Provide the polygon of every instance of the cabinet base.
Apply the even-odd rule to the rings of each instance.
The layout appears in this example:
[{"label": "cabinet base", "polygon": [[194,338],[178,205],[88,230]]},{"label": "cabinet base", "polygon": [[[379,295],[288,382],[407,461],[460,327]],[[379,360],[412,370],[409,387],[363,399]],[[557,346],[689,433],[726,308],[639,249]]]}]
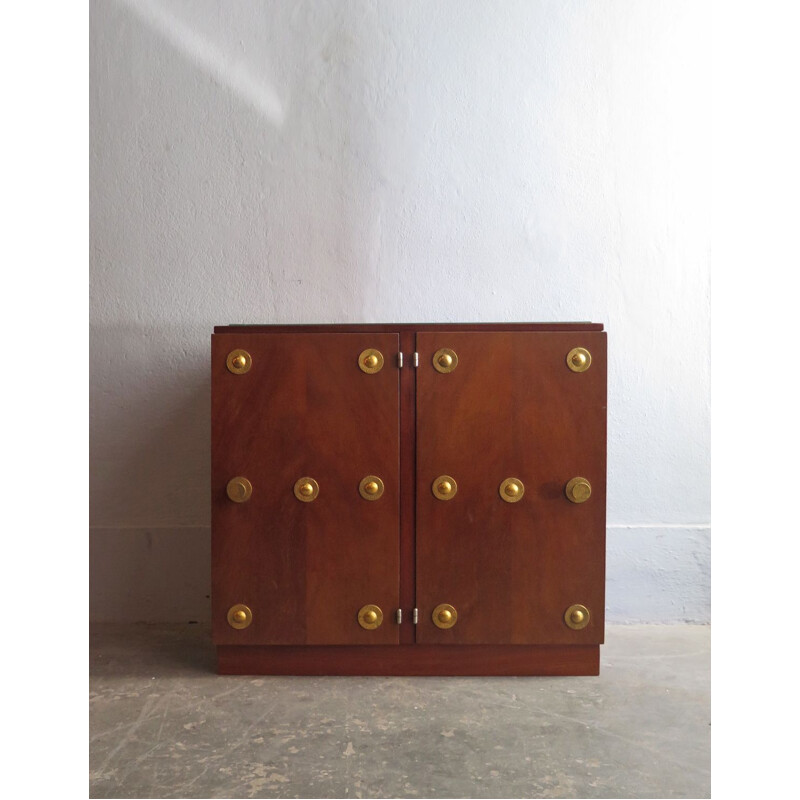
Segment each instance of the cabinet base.
[{"label": "cabinet base", "polygon": [[217,649],[219,674],[263,675],[442,676],[571,676],[599,674],[599,645],[578,646],[484,645],[290,646],[239,646],[219,645]]}]

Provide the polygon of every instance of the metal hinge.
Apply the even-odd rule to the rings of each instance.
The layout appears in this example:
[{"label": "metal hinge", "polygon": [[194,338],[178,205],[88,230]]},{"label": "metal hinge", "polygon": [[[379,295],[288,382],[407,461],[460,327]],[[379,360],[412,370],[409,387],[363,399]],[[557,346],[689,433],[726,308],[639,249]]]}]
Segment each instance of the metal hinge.
[{"label": "metal hinge", "polygon": [[402,609],[397,609],[396,614],[396,620],[397,624],[401,624],[402,622]]},{"label": "metal hinge", "polygon": [[403,366],[403,353],[399,351],[398,356],[398,368],[402,368]]},{"label": "metal hinge", "polygon": [[418,621],[418,609],[414,607],[412,617],[413,624],[417,625]]},{"label": "metal hinge", "polygon": [[418,367],[419,365],[419,356],[418,352],[414,352],[414,367]]}]

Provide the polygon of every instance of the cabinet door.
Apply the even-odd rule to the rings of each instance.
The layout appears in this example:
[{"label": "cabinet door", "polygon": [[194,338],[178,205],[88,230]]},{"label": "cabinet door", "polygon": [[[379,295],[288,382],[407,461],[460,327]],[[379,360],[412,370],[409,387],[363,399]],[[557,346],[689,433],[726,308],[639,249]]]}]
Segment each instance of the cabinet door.
[{"label": "cabinet door", "polygon": [[[237,333],[212,336],[212,594],[214,640],[218,644],[387,644],[399,641],[394,616],[399,603],[399,432],[398,335],[342,333]],[[234,502],[227,496],[228,481],[243,476],[253,487],[247,502]],[[358,623],[359,609],[370,604],[380,608],[384,616],[381,626],[367,630]],[[359,367],[360,354],[371,347],[383,354],[383,368],[367,373]],[[227,367],[228,355],[239,348],[250,355],[250,368],[243,374],[234,374]],[[250,626],[236,629],[228,622],[229,610],[240,603],[253,612]],[[379,499],[364,499],[359,488],[365,476],[377,476],[384,484]],[[301,478],[312,478],[319,492],[310,503],[297,498],[294,487]]]},{"label": "cabinet door", "polygon": [[[418,643],[594,644],[602,642],[604,620],[606,438],[606,340],[604,332],[429,332],[416,334],[420,365],[417,374],[417,604],[419,608]],[[564,487],[575,477],[585,478],[592,490],[588,501],[570,502]],[[592,355],[589,368],[579,373],[569,368],[566,357],[575,348],[584,348]],[[435,626],[431,615],[441,603],[454,607],[456,623],[447,629]],[[579,630],[565,623],[565,612],[575,604],[587,608],[589,623]],[[445,347],[453,352],[450,372],[440,372],[432,366],[435,353]],[[450,499],[437,499],[432,487],[439,476],[452,477]],[[517,494],[506,494],[507,503],[501,495],[502,483],[515,478]]]}]

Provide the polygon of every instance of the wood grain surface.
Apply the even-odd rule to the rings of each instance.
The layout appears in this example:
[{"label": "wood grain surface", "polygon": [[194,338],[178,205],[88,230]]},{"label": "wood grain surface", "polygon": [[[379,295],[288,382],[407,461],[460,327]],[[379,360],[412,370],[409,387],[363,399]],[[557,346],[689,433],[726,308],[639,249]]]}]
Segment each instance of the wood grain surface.
[{"label": "wood grain surface", "polygon": [[[603,641],[604,619],[606,436],[606,336],[602,332],[440,331],[417,334],[420,364],[417,374],[417,503],[416,532],[418,628],[416,641],[431,644],[595,644]],[[566,500],[565,483],[576,476],[586,477],[592,485],[592,498],[579,506]],[[564,622],[565,609],[578,602],[589,608],[592,621],[582,631],[571,630]],[[443,503],[430,491],[433,480],[444,473],[457,479],[457,496]],[[459,614],[456,626],[442,631],[432,623],[432,611],[440,603],[452,604]],[[458,367],[450,374],[441,374],[432,367],[432,356],[439,348],[452,348],[458,355]],[[580,345],[592,353],[592,365],[585,373],[573,373],[566,365],[567,352]],[[508,477],[521,478],[526,492],[518,503],[505,503],[499,495],[499,485]]]},{"label": "wood grain surface", "polygon": [[[219,672],[263,674],[492,674],[597,675],[604,624],[606,434],[606,334],[594,323],[446,324],[393,325],[218,326],[212,339],[212,574],[213,639],[218,646]],[[592,482],[592,498],[580,506],[567,501],[563,486],[576,475]],[[239,474],[253,482],[253,497],[241,505],[227,499],[226,482]],[[387,490],[378,502],[367,502],[358,494],[358,482],[369,473],[382,477]],[[449,473],[459,482],[456,498],[442,503],[430,491],[434,477]],[[590,608],[591,624],[579,632],[565,626],[564,611],[577,602]],[[358,626],[357,610],[369,602],[382,607],[385,621],[374,631]],[[431,613],[438,603],[451,603],[458,611],[458,624],[445,631],[433,625]],[[384,353],[384,368],[372,376],[358,369],[357,356],[370,346]],[[236,347],[249,351],[254,365],[244,376],[227,371],[226,355]],[[291,489],[303,475],[319,481],[320,495],[313,503],[298,502]],[[237,631],[226,622],[229,607],[242,602],[253,610],[253,625]],[[592,353],[591,369],[577,374],[566,368],[567,352],[580,345]],[[435,350],[453,348],[460,361],[454,373],[440,374],[431,365]],[[526,491],[519,503],[503,503],[498,487],[509,476],[523,481]],[[405,367],[397,369],[397,352],[405,353]],[[403,609],[403,625],[395,624],[396,608]],[[419,608],[419,625],[410,623],[414,607]],[[410,365],[416,349],[420,367]]]},{"label": "wood grain surface", "polygon": [[[399,419],[398,334],[381,333],[273,333],[269,335],[239,333],[212,336],[212,604],[214,641],[218,644],[389,644],[400,640],[394,614],[399,604]],[[251,499],[245,503],[230,502],[225,487],[233,476],[246,476],[254,486]],[[226,354],[237,347],[247,350],[253,358],[252,369],[242,376],[227,371]],[[370,473],[381,477],[386,493],[377,502],[364,501],[358,490],[360,480]],[[376,348],[384,354],[385,366],[377,374],[366,374],[358,368],[358,356],[366,348]],[[227,609],[240,602],[252,608],[254,622],[244,630],[236,630],[227,623]],[[377,604],[385,614],[382,626],[366,631],[357,622],[357,612],[365,604]],[[311,503],[300,502],[293,493],[294,482],[307,475],[319,482],[319,496]]]},{"label": "wood grain surface", "polygon": [[533,646],[456,645],[448,647],[417,644],[410,645],[363,647],[248,647],[222,646],[217,648],[219,674],[270,675],[395,675],[416,676],[431,675],[454,676],[545,675],[555,676],[599,675],[599,645]]}]

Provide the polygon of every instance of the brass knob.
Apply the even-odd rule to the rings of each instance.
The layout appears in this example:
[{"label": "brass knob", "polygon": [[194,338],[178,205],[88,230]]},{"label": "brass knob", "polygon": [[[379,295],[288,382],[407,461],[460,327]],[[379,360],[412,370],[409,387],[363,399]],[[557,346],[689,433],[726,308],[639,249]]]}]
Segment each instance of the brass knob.
[{"label": "brass knob", "polygon": [[512,477],[504,480],[499,487],[499,493],[501,498],[506,502],[511,503],[515,503],[522,499],[525,490],[523,482],[519,478]]},{"label": "brass knob", "polygon": [[578,504],[585,502],[590,498],[592,490],[589,481],[585,478],[579,477],[575,477],[566,484],[565,493],[568,499],[572,502]]},{"label": "brass knob", "polygon": [[244,629],[250,625],[253,617],[252,612],[249,607],[243,604],[236,604],[230,608],[227,614],[227,620],[230,626],[236,629]]},{"label": "brass knob", "polygon": [[567,626],[574,630],[580,630],[584,628],[589,624],[590,618],[590,613],[586,606],[580,604],[576,604],[569,607],[564,614],[564,620]]},{"label": "brass knob", "polygon": [[452,372],[458,366],[458,355],[451,349],[447,348],[443,348],[436,351],[433,357],[433,367],[439,372],[445,374]]},{"label": "brass knob", "polygon": [[453,498],[458,491],[458,487],[454,478],[448,475],[442,475],[433,480],[432,489],[434,496],[441,500],[449,500]]},{"label": "brass knob", "polygon": [[368,475],[363,478],[359,485],[359,492],[362,498],[371,501],[377,500],[384,494],[384,483],[380,477],[372,475]]},{"label": "brass knob", "polygon": [[319,485],[315,479],[308,477],[302,477],[294,484],[294,494],[301,502],[311,502],[316,499],[319,493]]},{"label": "brass knob", "polygon": [[361,352],[358,360],[359,368],[364,372],[368,374],[373,374],[378,372],[382,369],[384,362],[384,358],[382,354],[378,349],[370,348]]},{"label": "brass knob", "polygon": [[452,627],[456,624],[458,616],[456,609],[451,604],[440,604],[432,611],[432,621],[439,629],[448,629]]},{"label": "brass knob", "polygon": [[570,370],[580,373],[590,369],[592,359],[589,351],[582,347],[578,347],[571,350],[567,356],[567,364]]},{"label": "brass knob", "polygon": [[383,612],[377,605],[369,604],[362,607],[358,613],[358,622],[361,627],[368,630],[373,630],[377,628],[382,624],[383,618]]},{"label": "brass knob", "polygon": [[229,499],[234,502],[239,503],[243,503],[249,500],[252,494],[252,484],[246,477],[238,476],[231,479],[226,486],[226,492]]},{"label": "brass knob", "polygon": [[234,374],[240,375],[248,372],[252,365],[252,357],[246,350],[236,349],[229,353],[226,360],[226,364],[229,371]]}]

